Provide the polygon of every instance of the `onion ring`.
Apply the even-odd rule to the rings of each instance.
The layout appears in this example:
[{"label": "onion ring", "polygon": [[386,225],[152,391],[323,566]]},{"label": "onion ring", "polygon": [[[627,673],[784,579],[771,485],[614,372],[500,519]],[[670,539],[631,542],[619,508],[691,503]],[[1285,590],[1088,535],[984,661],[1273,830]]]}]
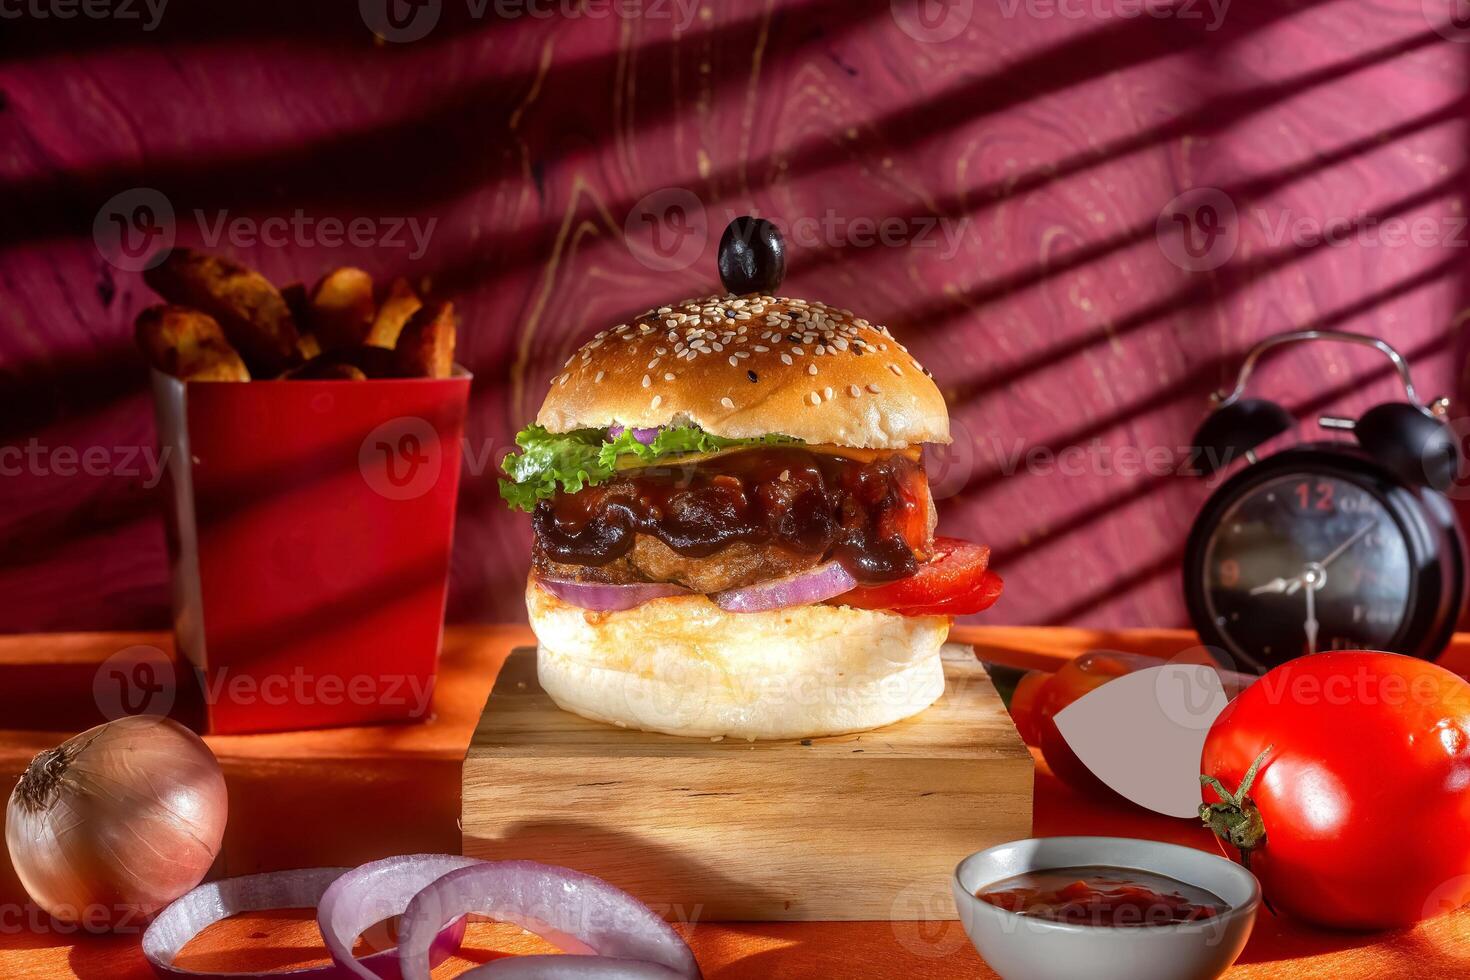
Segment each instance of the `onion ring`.
[{"label": "onion ring", "polygon": [[667,923],[634,897],[600,879],[573,870],[527,861],[477,862],[443,875],[412,898],[401,920],[399,954],[403,980],[430,980],[432,942],[444,924],[474,913],[519,926],[574,954],[591,954],[596,960],[573,963],[578,957],[549,957],[523,968],[490,964],[504,972],[489,976],[565,978],[616,977],[664,980],[659,972],[627,972],[638,968],[630,960],[664,968],[682,980],[701,980],[702,974],[687,944]]},{"label": "onion ring", "polygon": [[[368,968],[368,961],[354,959],[351,950],[358,937],[371,926],[390,917],[402,914],[416,895],[428,885],[449,872],[482,863],[476,859],[459,856],[429,854],[394,857],[368,863],[342,874],[326,888],[317,905],[318,925],[326,945],[334,960],[346,971],[342,975],[377,980],[384,975]],[[457,916],[462,934],[463,918]]]},{"label": "onion ring", "polygon": [[735,613],[749,613],[769,611],[822,602],[850,591],[857,585],[856,579],[838,561],[830,561],[814,568],[783,577],[715,594],[712,598],[723,611]]},{"label": "onion ring", "polygon": [[[382,950],[355,962],[371,972],[358,972],[338,962],[330,965],[260,973],[224,973],[188,970],[174,965],[174,960],[187,944],[209,926],[238,913],[276,909],[316,907],[332,885],[351,871],[345,868],[318,868],[256,874],[201,884],[172,903],[149,924],[142,938],[142,952],[156,975],[167,980],[189,980],[224,976],[240,978],[287,978],[291,980],[350,980],[354,976],[399,980],[399,956],[396,949]],[[440,962],[458,948],[465,927],[461,919],[433,939],[432,959]]]},{"label": "onion ring", "polygon": [[648,962],[607,957],[562,954],[506,957],[472,969],[457,976],[454,980],[685,980],[685,975],[670,968]]}]

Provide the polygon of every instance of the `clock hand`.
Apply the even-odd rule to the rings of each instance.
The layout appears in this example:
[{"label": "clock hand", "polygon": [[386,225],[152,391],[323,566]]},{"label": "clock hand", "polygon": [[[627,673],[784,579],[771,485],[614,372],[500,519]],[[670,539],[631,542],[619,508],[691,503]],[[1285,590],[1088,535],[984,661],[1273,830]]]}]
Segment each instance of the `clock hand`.
[{"label": "clock hand", "polygon": [[1290,578],[1278,577],[1250,590],[1250,595],[1269,593],[1286,594],[1291,595],[1303,588],[1314,575],[1313,568],[1323,569],[1342,555],[1372,530],[1374,524],[1368,524],[1361,528],[1345,541],[1340,544],[1322,560],[1310,564],[1307,570],[1301,575]]},{"label": "clock hand", "polygon": [[1265,593],[1287,593],[1293,590],[1289,588],[1294,585],[1299,585],[1299,577],[1290,579],[1278,577],[1266,583],[1251,589],[1249,595],[1257,595]]},{"label": "clock hand", "polygon": [[1319,625],[1315,612],[1315,601],[1314,597],[1316,589],[1313,583],[1308,583],[1305,588],[1306,600],[1306,619],[1304,625],[1304,629],[1307,639],[1309,654],[1315,654],[1317,650],[1317,644]]},{"label": "clock hand", "polygon": [[1367,534],[1376,525],[1369,523],[1361,528],[1350,537],[1335,548],[1330,554],[1315,564],[1324,568],[1339,557]]}]

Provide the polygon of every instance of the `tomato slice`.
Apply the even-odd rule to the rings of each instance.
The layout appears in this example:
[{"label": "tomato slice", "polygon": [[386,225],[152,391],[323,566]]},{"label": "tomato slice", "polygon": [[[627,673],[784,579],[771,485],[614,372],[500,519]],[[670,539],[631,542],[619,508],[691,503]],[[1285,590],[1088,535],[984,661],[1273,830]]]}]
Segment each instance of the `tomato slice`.
[{"label": "tomato slice", "polygon": [[1002,591],[1003,583],[1000,577],[987,570],[990,548],[958,539],[941,537],[935,539],[932,557],[913,576],[879,586],[857,588],[830,601],[835,604],[867,609],[892,611],[905,616],[937,615],[959,616],[981,611],[994,603]]}]

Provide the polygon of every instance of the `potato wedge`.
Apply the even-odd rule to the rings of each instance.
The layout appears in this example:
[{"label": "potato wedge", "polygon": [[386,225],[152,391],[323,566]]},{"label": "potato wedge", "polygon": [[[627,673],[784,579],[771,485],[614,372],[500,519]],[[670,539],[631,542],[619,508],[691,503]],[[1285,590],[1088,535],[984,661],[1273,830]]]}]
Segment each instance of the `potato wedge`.
[{"label": "potato wedge", "polygon": [[371,345],[390,349],[394,347],[405,324],[423,306],[423,302],[406,279],[401,277],[394,280],[380,305],[365,342]]},{"label": "potato wedge", "polygon": [[400,370],[407,376],[446,378],[452,374],[457,331],[452,303],[445,302],[436,305],[423,307],[405,325],[397,340],[394,350]]},{"label": "potato wedge", "polygon": [[374,322],[376,311],[372,277],[365,271],[351,267],[341,267],[327,274],[313,288],[310,298],[310,325],[323,350],[359,345],[365,341]]},{"label": "potato wedge", "polygon": [[281,293],[291,313],[299,333],[296,345],[300,360],[307,361],[319,355],[322,351],[318,339],[309,331],[310,315],[310,301],[305,285],[299,282],[294,282],[281,288]]},{"label": "potato wedge", "polygon": [[359,366],[325,357],[318,357],[287,373],[284,377],[290,380],[347,380],[360,381],[367,380],[368,376]]},{"label": "potato wedge", "polygon": [[196,308],[214,318],[256,377],[272,377],[299,361],[299,331],[286,301],[279,290],[258,272],[231,260],[186,249],[175,249],[158,265],[144,272],[145,281],[169,303]]},{"label": "potato wedge", "polygon": [[249,381],[251,377],[242,358],[228,341],[220,325],[204,312],[178,306],[158,305],[141,311],[135,322],[136,341],[152,367],[186,381]]},{"label": "potato wedge", "polygon": [[327,352],[287,372],[282,378],[290,380],[307,380],[350,377],[356,379],[358,373],[364,378],[383,378],[404,377],[395,352],[371,346],[358,346],[339,349]]}]

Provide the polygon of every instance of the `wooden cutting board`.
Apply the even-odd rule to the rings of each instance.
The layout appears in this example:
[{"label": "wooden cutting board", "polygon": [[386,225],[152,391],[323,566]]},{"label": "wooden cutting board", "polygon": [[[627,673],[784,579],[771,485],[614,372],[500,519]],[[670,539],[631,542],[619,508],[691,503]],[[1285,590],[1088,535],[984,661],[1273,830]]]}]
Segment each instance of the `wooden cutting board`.
[{"label": "wooden cutting board", "polygon": [[986,672],[969,647],[950,645],[943,652],[948,688],[940,701],[918,717],[865,734],[779,742],[711,741],[624,730],[559,710],[537,683],[534,649],[517,649],[502,668],[464,762],[462,807],[463,854],[491,859],[529,855],[604,877],[674,920],[936,920],[956,917],[946,884],[957,861],[977,849],[1031,835],[1032,762]]}]

